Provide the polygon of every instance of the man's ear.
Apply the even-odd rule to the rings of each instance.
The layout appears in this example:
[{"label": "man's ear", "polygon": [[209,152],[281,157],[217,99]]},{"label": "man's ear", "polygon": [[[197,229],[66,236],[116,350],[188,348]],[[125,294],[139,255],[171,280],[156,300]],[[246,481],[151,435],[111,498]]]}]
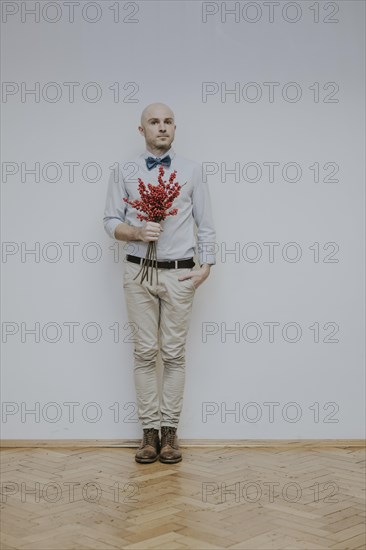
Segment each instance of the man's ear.
[{"label": "man's ear", "polygon": [[144,135],[144,130],[142,126],[139,126],[138,129],[140,134],[143,135]]}]

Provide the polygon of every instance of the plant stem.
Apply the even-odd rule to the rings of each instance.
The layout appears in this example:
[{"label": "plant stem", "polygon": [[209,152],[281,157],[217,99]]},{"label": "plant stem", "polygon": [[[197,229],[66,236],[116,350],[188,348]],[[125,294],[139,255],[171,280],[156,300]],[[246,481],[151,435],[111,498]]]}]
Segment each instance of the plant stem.
[{"label": "plant stem", "polygon": [[[140,270],[137,274],[133,279],[135,280],[140,274],[142,272],[140,283],[142,284],[146,276],[147,282],[149,279],[149,266],[151,268],[150,277],[150,283],[152,286],[154,268],[156,270],[157,284],[158,282],[158,269],[157,250],[156,241],[150,241],[148,245],[146,256],[143,260]],[[151,266],[148,264],[151,259]]]}]

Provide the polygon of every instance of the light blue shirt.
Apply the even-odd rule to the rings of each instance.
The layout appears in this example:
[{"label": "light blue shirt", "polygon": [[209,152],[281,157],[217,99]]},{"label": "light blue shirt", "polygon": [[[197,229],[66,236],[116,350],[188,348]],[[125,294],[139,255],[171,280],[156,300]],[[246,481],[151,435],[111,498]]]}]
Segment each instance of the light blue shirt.
[{"label": "light blue shirt", "polygon": [[[170,174],[176,169],[176,179],[182,187],[179,195],[174,201],[172,207],[178,209],[177,215],[168,217],[161,222],[163,229],[157,242],[157,260],[171,260],[191,258],[197,252],[200,265],[207,263],[212,265],[216,263],[215,252],[216,234],[213,219],[211,201],[207,182],[203,182],[201,164],[177,155],[172,148],[161,156],[162,159],[169,154],[172,160],[170,168],[164,167],[164,180],[168,181]],[[146,166],[145,158],[153,155],[148,150],[129,162],[119,163],[119,170],[112,170],[109,180],[103,220],[104,229],[111,238],[115,239],[115,228],[122,222],[135,226],[143,226],[147,223],[136,218],[139,211],[123,201],[123,197],[133,200],[141,198],[138,189],[138,177],[146,184],[157,185],[158,181],[159,164],[149,171]],[[141,241],[129,241],[129,253],[142,258],[146,257],[148,243]],[[194,223],[197,227],[197,241],[194,232]]]}]

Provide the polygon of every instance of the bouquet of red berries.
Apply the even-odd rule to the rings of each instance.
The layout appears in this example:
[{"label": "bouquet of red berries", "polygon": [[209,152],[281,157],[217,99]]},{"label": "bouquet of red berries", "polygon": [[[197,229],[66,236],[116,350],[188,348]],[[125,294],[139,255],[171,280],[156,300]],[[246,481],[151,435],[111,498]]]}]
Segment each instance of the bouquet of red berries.
[{"label": "bouquet of red berries", "polygon": [[[178,213],[178,209],[174,208],[168,212],[174,201],[180,194],[181,185],[175,180],[176,176],[176,171],[172,172],[167,183],[163,178],[165,173],[163,166],[159,166],[158,185],[153,185],[149,182],[146,187],[145,183],[138,177],[139,184],[138,188],[141,199],[130,201],[126,198],[122,200],[129,204],[137,210],[145,214],[137,214],[137,218],[142,221],[150,221],[158,223],[170,216],[174,216]],[[146,257],[144,259],[140,270],[134,279],[136,279],[142,270],[142,275],[140,283],[142,283],[145,277],[148,279],[149,260],[152,260],[150,279],[150,284],[152,284],[153,268],[156,267],[157,283],[158,281],[157,254],[156,247],[156,241],[150,241],[148,245]]]}]

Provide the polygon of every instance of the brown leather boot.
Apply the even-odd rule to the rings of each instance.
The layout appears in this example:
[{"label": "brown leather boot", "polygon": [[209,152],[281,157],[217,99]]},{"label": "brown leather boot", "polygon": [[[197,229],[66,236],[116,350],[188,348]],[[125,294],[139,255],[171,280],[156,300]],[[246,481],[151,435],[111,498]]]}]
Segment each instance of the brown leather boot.
[{"label": "brown leather boot", "polygon": [[160,445],[159,430],[152,428],[144,428],[143,431],[143,438],[139,448],[136,453],[135,460],[140,463],[151,463],[156,461],[158,457],[160,450]]},{"label": "brown leather boot", "polygon": [[159,457],[160,462],[167,463],[176,463],[182,461],[182,455],[179,449],[178,440],[176,433],[176,428],[168,426],[161,426],[161,449]]}]

